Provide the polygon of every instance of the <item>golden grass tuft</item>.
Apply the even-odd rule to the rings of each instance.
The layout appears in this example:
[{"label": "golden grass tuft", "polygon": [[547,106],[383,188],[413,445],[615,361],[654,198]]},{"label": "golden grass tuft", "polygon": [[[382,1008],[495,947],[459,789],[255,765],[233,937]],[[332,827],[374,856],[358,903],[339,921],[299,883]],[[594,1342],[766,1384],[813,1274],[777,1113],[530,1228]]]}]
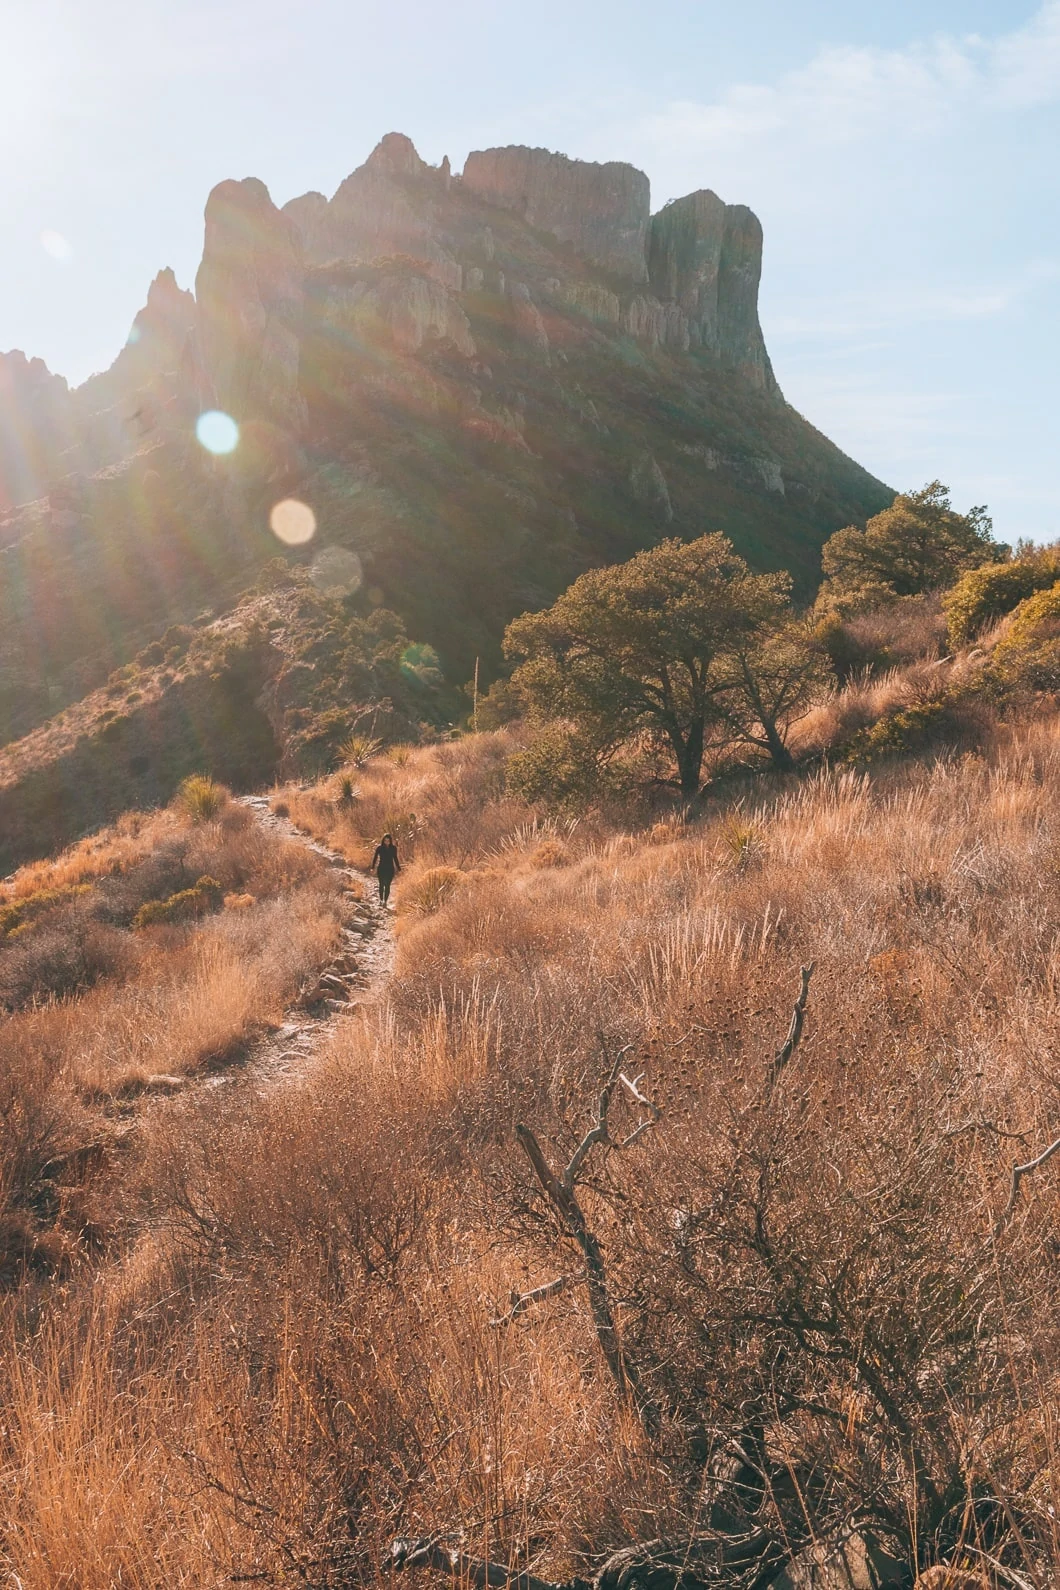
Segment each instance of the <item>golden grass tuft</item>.
[{"label": "golden grass tuft", "polygon": [[226,788],[205,774],[193,774],[183,780],[174,799],[174,807],[192,823],[207,822],[217,817],[223,810],[230,797]]}]

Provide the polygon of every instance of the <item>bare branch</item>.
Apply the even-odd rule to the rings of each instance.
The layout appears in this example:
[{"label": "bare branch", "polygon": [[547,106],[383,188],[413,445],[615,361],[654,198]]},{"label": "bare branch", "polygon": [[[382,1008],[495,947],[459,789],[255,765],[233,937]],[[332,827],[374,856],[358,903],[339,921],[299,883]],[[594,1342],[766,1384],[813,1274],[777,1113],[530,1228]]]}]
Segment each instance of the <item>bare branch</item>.
[{"label": "bare branch", "polygon": [[661,1120],[661,1110],[639,1090],[641,1075],[631,1081],[623,1071],[618,1077],[634,1099],[649,1111],[649,1117],[644,1120],[617,1145],[618,1149],[623,1150],[631,1146],[647,1130]]},{"label": "bare branch", "polygon": [[527,1155],[543,1189],[556,1208],[562,1215],[566,1214],[572,1203],[570,1192],[554,1174],[548,1163],[532,1129],[521,1123],[517,1123],[515,1127],[516,1136]]},{"label": "bare branch", "polygon": [[577,1147],[561,1177],[562,1184],[569,1193],[573,1189],[578,1173],[591,1150],[599,1142],[611,1147],[615,1146],[609,1136],[608,1117],[612,1096],[620,1075],[621,1062],[635,1045],[629,1044],[620,1051],[599,1096],[597,1121]]},{"label": "bare branch", "polygon": [[983,1116],[978,1118],[970,1118],[966,1121],[955,1126],[944,1129],[941,1134],[943,1139],[950,1139],[968,1132],[983,1131],[991,1132],[997,1136],[1018,1140],[1024,1140],[1029,1134],[1025,1132],[1006,1130]]},{"label": "bare branch", "polygon": [[801,982],[799,994],[795,1002],[787,1037],[783,1045],[776,1053],[767,1073],[765,1092],[768,1102],[784,1070],[793,1057],[802,1035],[810,983],[816,963],[812,961],[807,965],[801,967]]},{"label": "bare branch", "polygon": [[[620,1397],[631,1398],[649,1435],[658,1423],[658,1412],[642,1392],[636,1367],[624,1360],[608,1289],[607,1271],[599,1240],[588,1224],[576,1192],[577,1178],[594,1146],[601,1143],[611,1150],[627,1147],[660,1118],[660,1112],[639,1089],[639,1078],[633,1082],[621,1072],[621,1061],[634,1045],[627,1045],[618,1055],[599,1095],[596,1122],[577,1147],[564,1171],[558,1177],[550,1166],[532,1129],[520,1122],[514,1129],[542,1188],[561,1221],[566,1235],[578,1246],[585,1263],[584,1275],[595,1334]],[[608,1115],[614,1091],[620,1079],[633,1098],[652,1113],[618,1144],[610,1136]],[[521,1310],[518,1295],[513,1301],[513,1319]],[[526,1306],[535,1299],[528,1293]]]},{"label": "bare branch", "polygon": [[577,1275],[565,1275],[521,1294],[513,1291],[510,1296],[511,1306],[507,1314],[490,1320],[490,1327],[495,1328],[506,1327],[535,1304],[548,1298],[557,1295],[571,1285],[579,1283],[587,1278],[583,1272]]},{"label": "bare branch", "polygon": [[444,1538],[415,1540],[394,1540],[391,1549],[391,1561],[395,1569],[426,1567],[437,1569],[455,1578],[458,1582],[487,1587],[499,1587],[503,1590],[564,1590],[558,1583],[544,1580],[526,1571],[520,1572],[502,1564],[468,1557],[458,1547],[446,1544]]},{"label": "bare branch", "polygon": [[1060,1149],[1060,1138],[1059,1137],[1034,1159],[1023,1164],[1014,1164],[1012,1168],[1010,1193],[1007,1205],[994,1227],[993,1237],[996,1237],[1010,1220],[1015,1209],[1021,1183],[1025,1177],[1032,1174],[1047,1163]]}]

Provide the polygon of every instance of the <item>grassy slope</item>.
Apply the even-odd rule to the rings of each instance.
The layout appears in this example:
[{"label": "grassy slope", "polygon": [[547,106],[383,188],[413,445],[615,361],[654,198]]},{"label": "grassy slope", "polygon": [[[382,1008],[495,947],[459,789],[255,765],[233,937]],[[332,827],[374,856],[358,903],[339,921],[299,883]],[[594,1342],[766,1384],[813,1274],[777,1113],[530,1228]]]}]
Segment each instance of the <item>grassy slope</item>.
[{"label": "grassy slope", "polygon": [[[502,796],[503,734],[373,763],[352,806],[335,805],[331,789],[287,797],[294,814],[359,859],[385,824],[402,837],[398,966],[387,996],[340,1025],[319,1072],[292,1089],[226,1106],[215,1097],[145,1121],[107,1258],[76,1265],[57,1308],[41,1296],[34,1340],[6,1362],[0,1491],[7,1528],[0,1554],[23,1585],[209,1585],[239,1573],[321,1585],[379,1575],[392,1536],[458,1528],[496,1558],[522,1549],[542,1572],[579,1570],[617,1544],[702,1526],[702,1479],[691,1457],[696,1416],[723,1432],[764,1394],[770,1455],[796,1477],[819,1521],[869,1502],[881,1516],[907,1517],[916,1449],[921,1560],[955,1552],[954,1534],[931,1538],[924,1487],[956,1471],[1005,1491],[1033,1558],[1051,1560],[1050,1413],[1056,1398],[1055,1173],[1034,1177],[995,1250],[983,1245],[1007,1198],[1009,1162],[1052,1141],[1058,1115],[1049,1059],[1060,1020],[1056,971],[1060,724],[1053,717],[997,735],[981,755],[815,777],[710,810],[696,823],[552,825]],[[489,1326],[510,1293],[571,1271],[576,1261],[545,1215],[511,1129],[522,1118],[561,1164],[589,1122],[606,1051],[624,1043],[664,1119],[634,1150],[610,1158],[583,1198],[611,1269],[626,1347],[665,1413],[653,1446],[612,1392],[577,1285],[502,1332]],[[752,1108],[806,959],[817,961],[805,1042],[771,1109]],[[91,1047],[95,993],[67,1014],[66,1054]],[[675,1246],[674,1210],[711,1210],[690,1254]],[[762,1515],[800,1534],[802,1513],[780,1489]],[[799,1307],[835,1314],[833,1335],[795,1330]],[[21,1334],[19,1302],[9,1300],[8,1327]],[[305,916],[292,896],[287,932]],[[879,1396],[907,1422],[899,1433]]]}]

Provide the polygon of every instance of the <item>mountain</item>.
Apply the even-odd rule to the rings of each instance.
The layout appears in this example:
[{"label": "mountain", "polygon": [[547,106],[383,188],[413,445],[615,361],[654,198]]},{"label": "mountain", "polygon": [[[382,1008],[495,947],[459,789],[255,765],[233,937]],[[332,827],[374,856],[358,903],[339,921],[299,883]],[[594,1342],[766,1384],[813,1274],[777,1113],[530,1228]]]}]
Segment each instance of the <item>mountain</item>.
[{"label": "mountain", "polygon": [[[756,309],[763,236],[753,212],[703,189],[651,213],[648,179],[628,164],[591,164],[539,149],[500,148],[471,153],[461,175],[423,163],[408,138],[390,133],[330,199],[310,192],[277,209],[260,180],[224,181],[210,194],[194,297],[162,271],[113,366],[76,389],[17,351],[0,359],[0,738],[20,734],[103,679],[169,624],[223,611],[270,557],[310,563],[329,547],[359,558],[365,602],[393,607],[418,639],[434,644],[450,679],[464,681],[480,656],[485,677],[497,665],[503,624],[519,611],[547,603],[585,567],[625,557],[662,536],[722,529],[757,568],[790,567],[803,594],[813,589],[822,539],[882,507],[890,493],[784,403],[767,356]],[[317,532],[308,546],[285,548],[268,529],[271,506],[293,496],[314,510]],[[229,458],[212,458],[195,440],[197,416],[216,407],[238,420],[242,440]]]}]

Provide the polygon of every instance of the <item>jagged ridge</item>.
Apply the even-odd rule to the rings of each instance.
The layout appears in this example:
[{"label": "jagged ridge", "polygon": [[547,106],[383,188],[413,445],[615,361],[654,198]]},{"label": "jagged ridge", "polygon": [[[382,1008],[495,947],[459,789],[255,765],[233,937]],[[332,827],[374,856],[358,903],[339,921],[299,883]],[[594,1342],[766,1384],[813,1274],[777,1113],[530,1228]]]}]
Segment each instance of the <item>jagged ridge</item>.
[{"label": "jagged ridge", "polygon": [[[703,189],[651,215],[647,178],[628,165],[580,162],[544,150],[496,149],[469,155],[462,177],[422,161],[408,138],[390,133],[329,200],[311,192],[278,209],[260,180],[223,181],[207,200],[204,249],[193,298],[162,271],[115,365],[76,390],[20,354],[0,358],[0,471],[10,510],[0,521],[0,733],[21,731],[99,681],[168,623],[227,605],[262,563],[282,550],[267,530],[269,506],[287,493],[311,502],[321,528],[311,548],[284,555],[310,560],[323,545],[342,545],[362,559],[365,599],[397,608],[412,633],[437,645],[450,678],[466,679],[478,655],[489,673],[506,620],[548,600],[588,565],[627,556],[667,532],[688,536],[721,528],[758,567],[788,566],[808,591],[825,536],[879,508],[890,495],[786,406],[773,378],[757,315],[762,233],[754,214]],[[211,461],[193,439],[197,414],[214,405],[230,411],[242,426],[242,443],[230,460]]]}]

